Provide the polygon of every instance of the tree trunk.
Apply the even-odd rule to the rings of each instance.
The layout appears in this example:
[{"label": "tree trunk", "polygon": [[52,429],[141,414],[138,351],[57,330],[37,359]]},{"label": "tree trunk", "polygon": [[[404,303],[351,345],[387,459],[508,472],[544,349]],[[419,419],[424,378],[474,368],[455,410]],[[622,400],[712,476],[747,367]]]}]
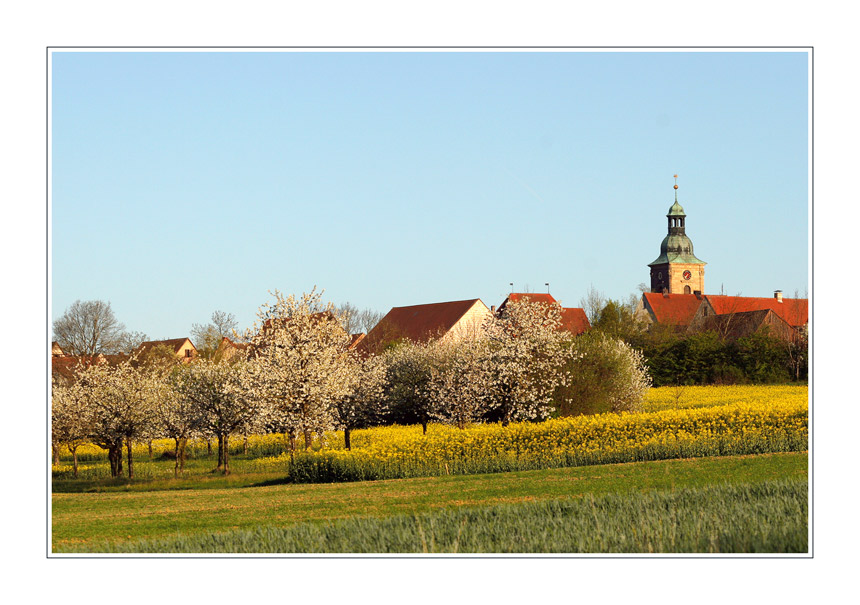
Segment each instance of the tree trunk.
[{"label": "tree trunk", "polygon": [[122,438],[118,439],[107,443],[108,455],[110,465],[111,475],[113,477],[118,477],[122,475]]},{"label": "tree trunk", "polygon": [[151,460],[153,456],[152,440],[149,440],[148,443],[148,451],[149,459]]},{"label": "tree trunk", "polygon": [[212,448],[211,439],[207,439],[207,443],[208,455],[211,456],[212,454]]},{"label": "tree trunk", "polygon": [[113,447],[108,447],[108,457],[110,468],[111,477],[116,477],[116,466],[115,453]]},{"label": "tree trunk", "polygon": [[288,431],[290,451],[294,453],[297,448],[297,436],[295,430],[292,429]]},{"label": "tree trunk", "polygon": [[183,437],[180,441],[181,441],[179,452],[179,468],[180,472],[184,472],[184,468],[186,457],[187,437]]},{"label": "tree trunk", "polygon": [[175,455],[174,476],[178,478],[179,466],[179,458],[180,438],[174,438],[175,442],[175,451],[174,449]]},{"label": "tree trunk", "polygon": [[304,435],[304,439],[305,443],[304,447],[305,451],[309,450],[311,448],[312,442],[312,435],[310,431],[306,429],[303,431]]},{"label": "tree trunk", "polygon": [[345,448],[348,450],[351,450],[351,443],[350,439],[351,435],[351,431],[350,428],[345,428],[344,431]]},{"label": "tree trunk", "polygon": [[127,451],[128,471],[128,475],[129,479],[133,479],[133,467],[132,444],[131,437],[127,437],[126,440]]},{"label": "tree trunk", "polygon": [[74,449],[70,448],[73,456],[73,474],[74,478],[78,478],[78,461],[76,452],[77,448],[76,446]]},{"label": "tree trunk", "polygon": [[117,473],[116,456],[114,448],[111,445],[108,449],[108,458],[109,460],[111,477],[116,477]]},{"label": "tree trunk", "polygon": [[52,444],[53,462],[54,465],[59,465],[60,463],[60,448],[58,444]]},{"label": "tree trunk", "polygon": [[428,422],[425,419],[422,423],[423,435],[426,435],[427,433]]},{"label": "tree trunk", "polygon": [[220,432],[217,437],[218,443],[218,453],[217,470],[220,471],[222,470],[224,459],[224,453],[223,438]]},{"label": "tree trunk", "polygon": [[223,471],[224,475],[229,475],[230,472],[229,467],[229,434],[225,433],[223,436],[223,460],[224,464]]},{"label": "tree trunk", "polygon": [[248,435],[244,433],[243,438],[243,455],[247,455],[248,445]]}]

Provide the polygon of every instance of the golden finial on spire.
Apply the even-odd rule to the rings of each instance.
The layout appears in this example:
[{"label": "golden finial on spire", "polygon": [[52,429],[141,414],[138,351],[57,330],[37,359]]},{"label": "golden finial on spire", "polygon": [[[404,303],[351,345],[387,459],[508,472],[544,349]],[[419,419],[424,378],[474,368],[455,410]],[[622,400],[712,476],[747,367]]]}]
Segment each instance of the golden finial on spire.
[{"label": "golden finial on spire", "polygon": [[674,174],[675,182],[674,189],[676,189],[677,191],[678,187],[677,182],[678,174]]}]

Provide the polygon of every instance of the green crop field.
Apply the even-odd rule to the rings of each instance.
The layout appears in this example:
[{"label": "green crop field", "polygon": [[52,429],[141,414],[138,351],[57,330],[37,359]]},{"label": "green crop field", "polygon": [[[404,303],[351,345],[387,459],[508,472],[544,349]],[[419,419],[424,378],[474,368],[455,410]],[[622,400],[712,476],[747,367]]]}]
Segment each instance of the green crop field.
[{"label": "green crop field", "polygon": [[[229,485],[167,490],[159,489],[160,481],[149,485],[150,489],[125,490],[120,486],[98,493],[55,493],[52,497],[52,547],[55,552],[79,552],[129,548],[132,542],[167,538],[190,546],[195,536],[202,539],[214,533],[239,530],[255,532],[262,527],[287,528],[307,523],[318,525],[334,521],[359,518],[380,520],[444,510],[452,511],[507,504],[569,499],[599,498],[608,495],[638,497],[651,490],[670,496],[674,491],[691,489],[700,506],[716,519],[731,519],[719,512],[725,499],[762,499],[759,522],[765,525],[769,508],[767,491],[749,491],[712,499],[703,488],[728,485],[752,487],[773,481],[788,480],[795,499],[806,499],[807,453],[785,453],[748,456],[700,458],[502,473],[389,480],[382,481],[308,485],[255,483],[240,479]],[[794,536],[781,542],[801,551],[806,539],[806,512],[799,511],[790,525]],[[553,544],[564,550],[579,530],[571,524],[569,538],[553,538]],[[703,545],[696,542],[679,542],[671,548],[698,549]],[[666,523],[677,523],[670,509],[664,508]],[[725,544],[744,549],[743,542],[727,538]],[[768,538],[763,537],[754,547],[768,549]],[[679,532],[684,532],[685,522],[677,520]],[[515,544],[499,552],[516,552]],[[608,518],[620,514],[607,512],[607,524],[615,523]],[[756,523],[754,516],[746,519],[752,528]],[[368,552],[381,546],[367,543]],[[477,553],[481,545],[470,543]],[[544,512],[528,513],[540,517]],[[607,510],[618,508],[610,503]]]},{"label": "green crop field", "polygon": [[590,493],[582,497],[477,507],[457,507],[425,513],[377,518],[354,517],[345,520],[318,524],[302,523],[284,528],[264,526],[249,530],[197,534],[119,543],[103,549],[111,552],[140,553],[653,553],[805,553],[808,549],[808,501],[806,480],[785,479],[752,484],[724,484],[672,490],[594,495]]}]

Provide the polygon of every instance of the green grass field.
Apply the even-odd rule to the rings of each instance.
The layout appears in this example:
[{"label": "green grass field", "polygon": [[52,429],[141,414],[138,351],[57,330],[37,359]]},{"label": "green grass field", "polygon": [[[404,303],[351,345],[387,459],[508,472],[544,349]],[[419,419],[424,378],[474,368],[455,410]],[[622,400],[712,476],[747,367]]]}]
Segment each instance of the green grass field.
[{"label": "green grass field", "polygon": [[656,553],[805,553],[808,549],[808,499],[805,479],[785,479],[751,484],[724,484],[672,490],[611,494],[478,507],[459,507],[418,514],[373,518],[357,517],[319,524],[303,523],[284,528],[264,526],[249,530],[196,534],[122,543],[95,549],[129,553]]},{"label": "green grass field", "polygon": [[[60,491],[63,481],[56,481],[52,502],[52,547],[55,552],[105,551],[107,543],[122,549],[121,544],[144,540],[173,539],[185,540],[230,531],[257,531],[262,527],[286,528],[308,523],[315,525],[349,519],[378,520],[440,511],[554,500],[596,498],[608,495],[636,497],[653,490],[665,494],[684,489],[700,490],[713,485],[754,485],[776,480],[794,480],[791,490],[806,489],[807,453],[786,453],[745,456],[686,459],[476,475],[467,475],[335,484],[300,485],[275,483],[271,475],[216,477],[200,475],[187,479],[138,482],[128,486],[122,480],[104,481],[84,487],[96,493],[78,493],[67,483],[65,493]],[[719,512],[723,500],[700,495],[699,509],[726,521],[732,519]],[[791,524],[793,538],[780,542],[804,552],[799,536],[806,540],[805,512],[801,521]],[[740,492],[725,498],[749,501],[754,492]],[[552,538],[563,550],[574,543]],[[737,535],[749,534],[753,521]],[[770,505],[763,501],[764,522]],[[766,538],[755,547],[769,548]],[[683,542],[692,549],[698,542]],[[517,552],[506,548],[497,552]]]}]

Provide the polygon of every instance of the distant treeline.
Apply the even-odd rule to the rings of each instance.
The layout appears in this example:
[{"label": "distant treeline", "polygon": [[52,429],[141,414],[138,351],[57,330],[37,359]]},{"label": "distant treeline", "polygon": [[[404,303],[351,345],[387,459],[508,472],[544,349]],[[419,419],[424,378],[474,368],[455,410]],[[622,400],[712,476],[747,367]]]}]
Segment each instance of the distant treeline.
[{"label": "distant treeline", "polygon": [[750,335],[733,339],[712,331],[687,333],[665,326],[653,325],[650,330],[637,323],[629,306],[609,300],[593,323],[592,330],[620,338],[635,349],[642,352],[654,386],[706,384],[763,384],[793,382],[804,382],[808,380],[808,340],[805,331],[797,333],[797,338],[790,342],[769,333],[766,327]]}]

